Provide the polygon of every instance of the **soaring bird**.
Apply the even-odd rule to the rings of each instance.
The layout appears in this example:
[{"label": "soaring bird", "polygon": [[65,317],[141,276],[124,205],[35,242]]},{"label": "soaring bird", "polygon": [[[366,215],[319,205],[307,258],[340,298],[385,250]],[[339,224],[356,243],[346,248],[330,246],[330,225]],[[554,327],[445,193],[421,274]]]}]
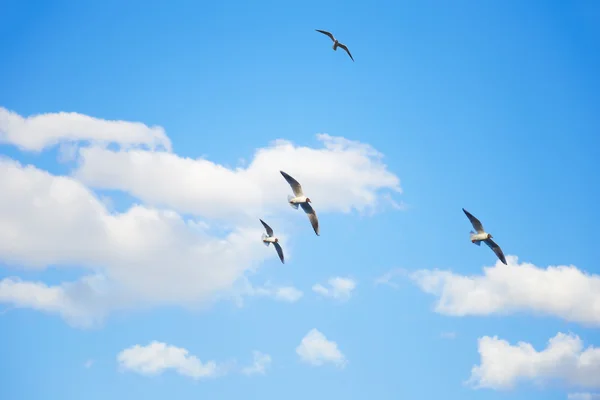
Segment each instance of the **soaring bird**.
[{"label": "soaring bird", "polygon": [[284,256],[282,248],[279,243],[278,238],[274,237],[274,233],[272,228],[261,219],[260,221],[266,230],[267,233],[262,233],[262,238],[263,244],[268,247],[272,242],[282,263],[284,263]]},{"label": "soaring bird", "polygon": [[295,196],[288,195],[288,202],[293,209],[298,209],[298,206],[301,206],[304,211],[307,215],[315,232],[318,237],[319,235],[319,225],[317,216],[314,210],[310,204],[311,202],[310,198],[306,197],[303,192],[301,185],[292,177],[283,171],[279,171],[286,180],[291,187],[293,191]]},{"label": "soaring bird", "polygon": [[338,46],[339,47],[345,50],[352,60],[354,63],[354,60],[350,52],[347,47],[347,46],[342,43],[341,43],[329,32],[322,30],[316,29],[316,31],[324,34],[328,36],[334,42],[333,49],[335,51],[337,51]]},{"label": "soaring bird", "polygon": [[471,242],[479,246],[482,241],[489,247],[493,250],[502,263],[507,264],[505,257],[500,247],[492,240],[493,236],[486,232],[481,222],[475,217],[470,213],[463,208],[463,211],[469,219],[473,227],[477,233],[471,231],[470,236]]}]

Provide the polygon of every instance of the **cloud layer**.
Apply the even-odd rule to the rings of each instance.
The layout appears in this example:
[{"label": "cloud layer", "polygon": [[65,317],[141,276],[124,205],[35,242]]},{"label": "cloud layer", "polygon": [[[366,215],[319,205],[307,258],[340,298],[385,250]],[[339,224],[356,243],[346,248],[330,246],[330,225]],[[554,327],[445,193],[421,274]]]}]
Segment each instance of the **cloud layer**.
[{"label": "cloud layer", "polygon": [[[82,141],[88,146],[76,149],[77,169],[72,176],[57,176],[41,169],[6,158],[0,158],[0,250],[0,261],[16,268],[42,269],[53,268],[77,268],[84,271],[84,277],[75,281],[52,285],[9,277],[0,281],[0,302],[58,314],[74,325],[87,326],[97,323],[114,310],[172,304],[199,308],[219,299],[255,295],[295,303],[303,293],[292,286],[279,287],[270,284],[257,288],[248,283],[248,276],[258,270],[263,262],[276,257],[275,252],[260,245],[262,226],[257,222],[259,217],[291,212],[284,199],[291,190],[279,173],[281,168],[294,175],[310,193],[318,213],[374,210],[386,198],[386,192],[400,192],[399,179],[381,163],[381,155],[368,145],[338,137],[318,135],[322,148],[301,147],[280,139],[267,147],[258,150],[247,168],[231,169],[208,160],[182,158],[170,152],[170,142],[161,128],[123,121],[107,121],[72,113],[48,114],[25,118],[0,108],[0,139],[27,150],[42,150],[59,143]],[[111,200],[97,195],[93,188],[121,190],[137,197],[139,202],[117,212],[107,207]],[[114,141],[122,147],[115,151],[98,145]],[[278,237],[286,239],[286,223],[278,228]],[[285,249],[293,253],[293,240],[287,240]],[[296,217],[304,222],[305,216],[297,212]],[[139,148],[156,146],[162,149],[152,150]]]},{"label": "cloud layer", "polygon": [[269,147],[257,150],[252,161],[247,168],[230,169],[205,159],[182,158],[172,153],[140,150],[116,151],[95,147],[82,149],[75,176],[90,187],[123,191],[151,205],[168,207],[176,211],[211,218],[227,219],[248,217],[280,211],[289,208],[285,200],[292,190],[278,171],[283,170],[297,179],[314,202],[317,212],[348,212],[352,210],[366,211],[375,207],[387,197],[380,195],[379,190],[401,192],[398,178],[387,170],[381,159],[382,155],[368,145],[338,137],[321,134],[316,136],[325,146],[319,149],[297,146],[286,140],[277,140]]}]

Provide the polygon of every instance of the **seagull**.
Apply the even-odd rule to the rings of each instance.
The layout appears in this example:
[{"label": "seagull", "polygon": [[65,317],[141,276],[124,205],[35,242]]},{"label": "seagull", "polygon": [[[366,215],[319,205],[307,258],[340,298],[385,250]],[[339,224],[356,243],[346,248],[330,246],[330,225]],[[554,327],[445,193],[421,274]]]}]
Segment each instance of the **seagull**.
[{"label": "seagull", "polygon": [[278,238],[274,237],[273,229],[260,218],[260,221],[266,230],[267,234],[262,233],[262,238],[263,244],[268,247],[272,242],[282,263],[284,263],[284,256],[282,248],[279,243]]},{"label": "seagull", "polygon": [[324,34],[328,36],[334,42],[333,49],[335,51],[337,51],[338,46],[339,47],[345,50],[352,60],[354,63],[354,60],[351,54],[346,45],[345,45],[341,43],[329,32],[322,30],[316,29],[316,31]]},{"label": "seagull", "polygon": [[470,234],[471,242],[479,246],[482,241],[489,247],[493,250],[502,263],[507,264],[505,257],[500,247],[492,240],[493,236],[485,231],[483,226],[479,220],[463,208],[463,211],[469,219],[473,227],[478,233],[471,231]]},{"label": "seagull", "polygon": [[288,195],[288,202],[293,209],[298,209],[298,206],[301,206],[305,213],[307,214],[313,228],[317,236],[319,236],[319,225],[317,216],[314,210],[310,204],[311,200],[303,194],[303,190],[299,182],[283,171],[279,171],[286,180],[291,187],[293,191],[295,196]]}]

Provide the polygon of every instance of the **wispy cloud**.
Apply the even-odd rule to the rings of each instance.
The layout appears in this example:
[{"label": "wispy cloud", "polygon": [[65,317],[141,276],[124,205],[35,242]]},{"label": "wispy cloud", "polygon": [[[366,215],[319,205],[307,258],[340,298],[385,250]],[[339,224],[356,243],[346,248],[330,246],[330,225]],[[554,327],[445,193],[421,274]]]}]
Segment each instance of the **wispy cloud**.
[{"label": "wispy cloud", "polygon": [[596,400],[600,399],[600,393],[595,393],[579,392],[577,393],[569,393],[567,397],[568,399],[569,400]]},{"label": "wispy cloud", "polygon": [[323,296],[343,301],[348,300],[351,296],[352,292],[356,289],[357,283],[354,279],[350,278],[337,277],[333,277],[328,280],[329,287],[326,287],[320,284],[313,285],[312,290],[317,293]]},{"label": "wispy cloud", "polygon": [[457,333],[452,331],[447,331],[449,332],[442,332],[440,335],[441,338],[448,339],[455,339],[457,335]]},{"label": "wispy cloud", "polygon": [[391,287],[395,289],[399,288],[399,285],[392,279],[397,276],[405,276],[409,274],[405,269],[401,268],[395,268],[374,279],[375,285],[386,285]]},{"label": "wispy cloud", "polygon": [[271,365],[272,359],[270,355],[262,353],[258,351],[253,351],[253,364],[249,366],[242,368],[241,372],[246,375],[251,375],[258,374],[265,375],[267,368]]}]

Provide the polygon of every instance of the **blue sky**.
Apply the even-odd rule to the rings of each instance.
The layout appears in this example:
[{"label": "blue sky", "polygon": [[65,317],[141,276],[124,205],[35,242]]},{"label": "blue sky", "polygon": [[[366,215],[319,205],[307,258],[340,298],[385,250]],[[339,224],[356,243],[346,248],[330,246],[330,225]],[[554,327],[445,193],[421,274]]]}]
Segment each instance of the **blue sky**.
[{"label": "blue sky", "polygon": [[[600,390],[600,354],[588,346],[600,346],[600,251],[596,243],[600,130],[600,4],[594,1],[398,2],[138,2],[27,2],[8,0],[0,5],[0,189],[0,271],[1,399],[257,398],[270,399],[338,398],[555,399],[592,399]],[[321,223],[321,237],[316,237],[304,215],[284,204],[290,189],[278,172],[281,168],[299,180],[311,198]],[[509,266],[500,265],[489,248],[469,243],[470,224],[460,208],[464,207],[480,219],[509,257]],[[280,235],[287,260],[282,266],[272,248],[261,246],[261,217]],[[352,51],[354,63],[325,37],[313,29],[331,30]],[[270,356],[263,373],[244,374],[253,363],[253,350]],[[214,360],[216,370],[201,366]]]}]

